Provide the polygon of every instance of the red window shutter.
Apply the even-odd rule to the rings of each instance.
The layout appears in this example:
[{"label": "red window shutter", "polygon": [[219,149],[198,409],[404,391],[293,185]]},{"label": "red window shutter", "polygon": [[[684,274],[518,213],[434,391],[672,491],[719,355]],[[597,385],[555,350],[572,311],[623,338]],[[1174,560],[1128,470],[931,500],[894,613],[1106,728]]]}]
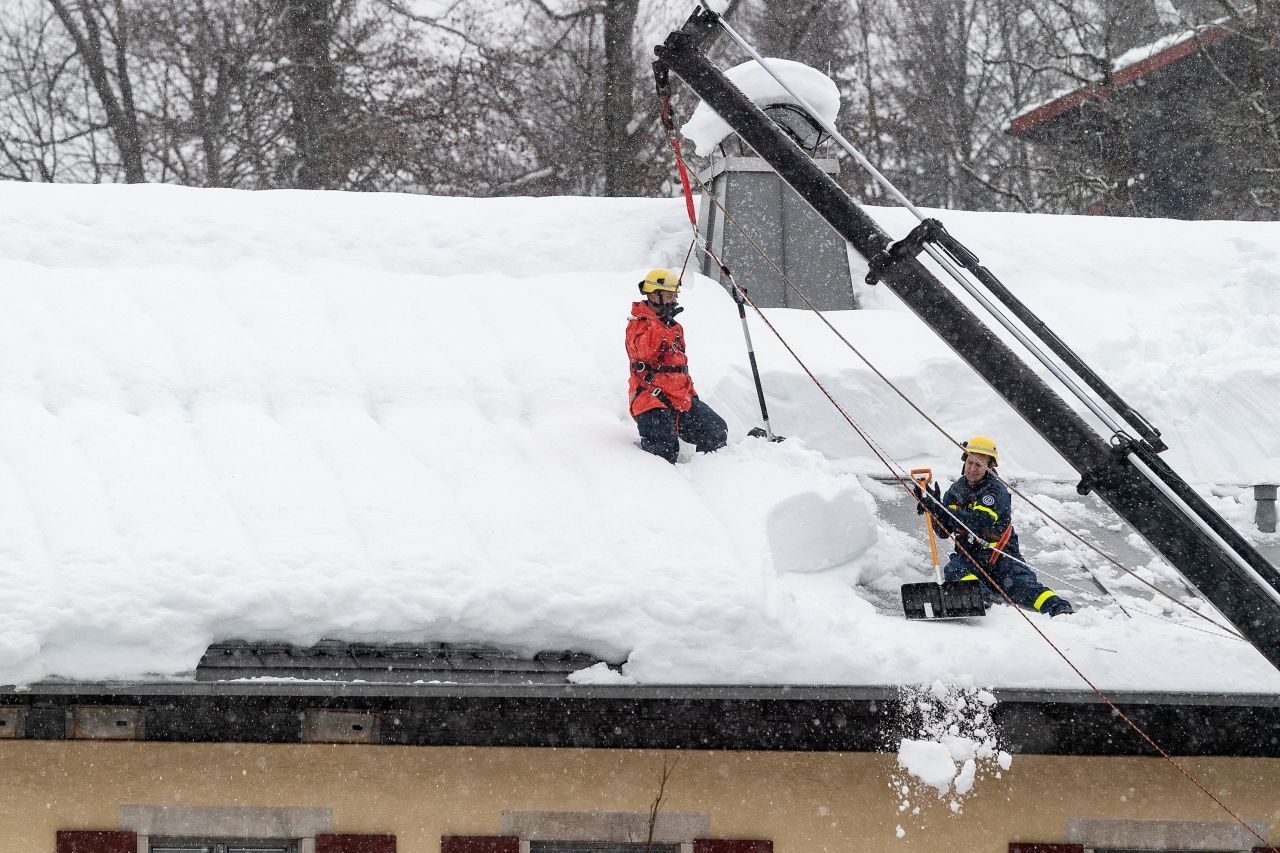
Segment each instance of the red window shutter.
[{"label": "red window shutter", "polygon": [[519,853],[520,845],[519,838],[514,836],[443,836],[441,840],[441,853]]},{"label": "red window shutter", "polygon": [[1039,843],[1011,842],[1008,848],[1008,853],[1084,853],[1084,846],[1079,844],[1053,843]]},{"label": "red window shutter", "polygon": [[321,834],[316,836],[315,853],[396,853],[396,839],[395,835],[379,834]]},{"label": "red window shutter", "polygon": [[57,831],[56,836],[56,853],[137,853],[137,834],[130,831]]},{"label": "red window shutter", "polygon": [[759,840],[696,839],[693,843],[694,853],[773,853],[773,841]]}]

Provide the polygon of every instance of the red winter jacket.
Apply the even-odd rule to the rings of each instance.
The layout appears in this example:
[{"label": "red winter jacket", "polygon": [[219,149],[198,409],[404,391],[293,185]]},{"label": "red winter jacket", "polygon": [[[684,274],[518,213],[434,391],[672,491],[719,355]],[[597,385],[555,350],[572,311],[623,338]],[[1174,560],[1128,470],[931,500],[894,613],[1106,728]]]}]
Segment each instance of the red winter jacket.
[{"label": "red winter jacket", "polygon": [[626,333],[626,349],[631,362],[629,385],[630,411],[634,417],[652,409],[668,406],[682,412],[688,412],[696,392],[689,374],[682,326],[676,321],[669,326],[659,319],[648,300],[634,302]]}]

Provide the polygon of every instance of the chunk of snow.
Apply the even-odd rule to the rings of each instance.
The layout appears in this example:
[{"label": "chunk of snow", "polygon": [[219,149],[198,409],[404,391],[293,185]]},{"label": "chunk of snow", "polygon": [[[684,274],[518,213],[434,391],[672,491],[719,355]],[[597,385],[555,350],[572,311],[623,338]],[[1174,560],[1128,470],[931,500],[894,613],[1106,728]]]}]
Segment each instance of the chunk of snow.
[{"label": "chunk of snow", "polygon": [[637,684],[636,680],[610,667],[605,662],[600,662],[588,667],[571,673],[566,677],[570,683],[579,684],[593,684],[597,685],[610,684]]},{"label": "chunk of snow", "polygon": [[952,759],[950,751],[945,745],[934,741],[908,740],[902,741],[898,753],[898,765],[912,776],[937,790],[941,797],[948,792],[957,773],[956,766]]},{"label": "chunk of snow", "polygon": [[965,760],[959,773],[956,777],[954,783],[955,790],[957,794],[962,795],[967,794],[973,787],[976,775],[976,763],[973,758]]}]

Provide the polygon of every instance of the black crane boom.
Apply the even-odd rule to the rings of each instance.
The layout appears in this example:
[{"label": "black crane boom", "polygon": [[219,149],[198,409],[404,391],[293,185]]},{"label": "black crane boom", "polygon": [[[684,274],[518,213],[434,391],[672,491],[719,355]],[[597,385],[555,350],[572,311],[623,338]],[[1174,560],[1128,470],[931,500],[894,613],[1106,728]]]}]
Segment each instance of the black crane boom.
[{"label": "black crane boom", "polygon": [[[1276,668],[1280,670],[1280,573],[1254,549],[1145,443],[1136,440],[1107,442],[909,252],[888,252],[893,242],[877,223],[703,54],[707,42],[719,29],[717,13],[700,9],[655,49],[659,63],[674,72],[875,269],[876,275],[968,364],[1081,475],[1080,492],[1094,491],[1209,600]],[[1135,456],[1154,476],[1148,476],[1134,462]]]}]

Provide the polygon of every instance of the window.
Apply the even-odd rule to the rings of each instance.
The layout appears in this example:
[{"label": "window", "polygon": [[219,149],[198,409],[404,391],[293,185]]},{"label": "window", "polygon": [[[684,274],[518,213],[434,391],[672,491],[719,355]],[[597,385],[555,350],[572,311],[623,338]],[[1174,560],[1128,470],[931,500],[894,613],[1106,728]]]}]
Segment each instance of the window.
[{"label": "window", "polygon": [[297,844],[291,840],[200,839],[164,838],[152,838],[149,845],[149,853],[298,853]]},{"label": "window", "polygon": [[1084,853],[1196,853],[1236,853],[1253,850],[1258,836],[1267,837],[1269,829],[1265,822],[1250,822],[1247,826],[1225,822],[1125,819],[1069,819],[1066,825],[1067,840],[1079,846]]},{"label": "window", "polygon": [[531,841],[530,846],[530,853],[680,853],[680,844],[646,844],[642,842],[599,842],[581,841],[577,842],[563,841]]}]

